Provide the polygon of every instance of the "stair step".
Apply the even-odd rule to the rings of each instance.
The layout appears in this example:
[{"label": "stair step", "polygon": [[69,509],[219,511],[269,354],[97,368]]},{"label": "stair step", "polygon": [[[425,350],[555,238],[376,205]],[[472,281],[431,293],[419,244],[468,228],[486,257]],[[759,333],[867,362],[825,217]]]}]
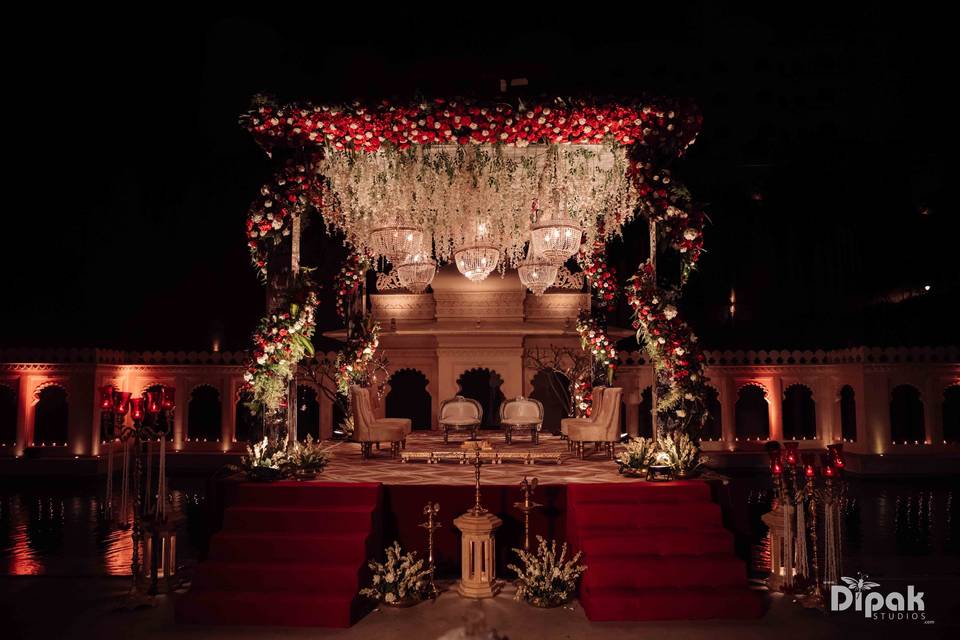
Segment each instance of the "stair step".
[{"label": "stair step", "polygon": [[325,482],[309,482],[282,481],[271,483],[244,482],[238,485],[235,505],[278,507],[282,506],[299,507],[316,507],[337,505],[348,506],[363,504],[368,505],[375,505],[379,500],[380,487],[379,483]]},{"label": "stair step", "polygon": [[283,592],[315,592],[330,595],[353,596],[359,589],[359,570],[356,565],[306,562],[288,562],[282,563],[209,561],[198,564],[191,588],[201,590]]},{"label": "stair step", "polygon": [[358,533],[305,535],[270,533],[244,533],[232,531],[222,531],[212,536],[210,544],[210,560],[233,561],[243,562],[254,558],[264,562],[304,561],[308,559],[313,562],[328,562],[337,561],[359,567],[365,563],[367,558],[367,532]]},{"label": "stair step", "polygon": [[223,531],[302,533],[322,534],[365,533],[370,530],[373,505],[303,507],[249,506],[245,504],[229,507],[224,511]]},{"label": "stair step", "polygon": [[641,503],[618,505],[612,505],[592,503],[576,503],[573,507],[577,521],[591,527],[619,527],[625,529],[662,526],[666,523],[675,528],[693,528],[714,527],[722,525],[722,515],[718,504],[702,502],[688,503]]},{"label": "stair step", "polygon": [[600,587],[638,589],[672,588],[723,587],[743,586],[746,582],[746,565],[732,553],[691,556],[668,556],[638,555],[627,557],[594,558],[586,555],[584,561],[588,568],[583,577],[583,585],[589,588]]},{"label": "stair step", "polygon": [[619,527],[604,528],[594,527],[582,528],[579,538],[580,549],[590,558],[620,557],[630,557],[638,555],[689,556],[733,552],[733,535],[725,529],[717,527],[696,530],[669,528],[641,528],[627,531]]},{"label": "stair step", "polygon": [[620,483],[577,484],[568,486],[568,501],[580,504],[589,503],[618,503],[622,502],[641,503],[711,502],[710,486],[705,482],[697,480],[650,483],[638,482]]},{"label": "stair step", "polygon": [[740,586],[721,588],[674,588],[628,589],[607,587],[586,589],[581,589],[580,601],[589,619],[593,621],[633,621],[699,619],[742,619],[757,618],[763,615],[765,607],[765,598],[762,592]]},{"label": "stair step", "polygon": [[318,626],[323,627],[349,627],[362,608],[362,604],[354,596],[336,595],[320,592],[305,592],[301,593],[285,592],[267,593],[256,591],[191,590],[186,597],[179,598],[176,603],[176,621],[182,623],[230,625],[262,625],[286,627]]}]

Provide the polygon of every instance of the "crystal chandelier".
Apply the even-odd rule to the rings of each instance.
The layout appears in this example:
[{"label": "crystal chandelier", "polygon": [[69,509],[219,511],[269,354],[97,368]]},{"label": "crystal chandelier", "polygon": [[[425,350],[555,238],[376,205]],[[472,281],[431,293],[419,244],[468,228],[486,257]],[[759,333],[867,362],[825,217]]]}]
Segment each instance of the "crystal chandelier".
[{"label": "crystal chandelier", "polygon": [[400,283],[412,293],[422,293],[432,282],[436,272],[436,261],[420,252],[407,258],[397,266],[397,272]]},{"label": "crystal chandelier", "polygon": [[561,264],[576,253],[580,245],[582,230],[578,223],[566,214],[560,207],[555,207],[547,217],[539,218],[531,227],[531,248],[534,255],[541,256],[551,262]]},{"label": "crystal chandelier", "polygon": [[559,265],[536,256],[528,256],[524,263],[518,267],[518,273],[521,283],[533,293],[538,296],[542,295],[556,280],[558,273]]},{"label": "crystal chandelier", "polygon": [[471,244],[459,248],[454,255],[457,268],[468,279],[475,282],[479,282],[485,279],[498,265],[500,253],[496,247],[490,244]]},{"label": "crystal chandelier", "polygon": [[417,255],[422,251],[424,244],[424,232],[420,229],[397,221],[392,224],[371,228],[368,245],[374,254],[386,257],[392,264],[398,264],[407,256]]}]

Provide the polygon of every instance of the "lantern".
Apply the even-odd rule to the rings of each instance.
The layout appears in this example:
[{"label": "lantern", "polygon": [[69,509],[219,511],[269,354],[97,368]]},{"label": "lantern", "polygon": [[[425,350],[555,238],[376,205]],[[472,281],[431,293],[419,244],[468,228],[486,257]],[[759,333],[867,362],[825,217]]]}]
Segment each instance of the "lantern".
[{"label": "lantern", "polygon": [[176,573],[176,531],[171,522],[158,522],[154,520],[144,528],[144,575],[152,580],[153,572],[156,566],[157,577],[166,581],[169,591],[170,582]]},{"label": "lantern", "polygon": [[496,580],[495,530],[501,526],[502,521],[493,514],[471,510],[454,520],[454,525],[462,532],[461,557],[461,578],[458,591],[462,597],[478,599],[494,597],[499,590]]},{"label": "lantern", "polygon": [[770,459],[770,468],[772,474],[778,476],[782,474],[781,452],[778,450],[772,450],[768,452]]},{"label": "lantern", "polygon": [[833,465],[839,469],[845,467],[845,461],[843,455],[843,443],[838,444],[832,444],[827,447]]}]

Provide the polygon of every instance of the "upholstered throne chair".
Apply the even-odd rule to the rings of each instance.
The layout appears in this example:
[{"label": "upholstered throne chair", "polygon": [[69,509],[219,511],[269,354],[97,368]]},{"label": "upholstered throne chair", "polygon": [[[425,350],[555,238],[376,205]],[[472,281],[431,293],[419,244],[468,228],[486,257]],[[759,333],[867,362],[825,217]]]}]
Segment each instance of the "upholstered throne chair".
[{"label": "upholstered throne chair", "polygon": [[581,426],[595,424],[601,409],[603,400],[604,393],[607,388],[603,386],[595,386],[592,390],[592,404],[590,417],[582,418],[565,418],[561,419],[561,437],[567,440],[568,449],[573,449],[573,442],[569,439],[568,430],[571,425]]},{"label": "upholstered throne chair", "polygon": [[596,420],[591,424],[568,424],[567,434],[577,453],[578,458],[583,459],[585,443],[594,443],[598,449],[602,447],[611,460],[614,456],[614,446],[620,439],[620,426],[622,388],[613,387],[604,389],[600,410],[596,413]]},{"label": "upholstered throne chair", "polygon": [[405,446],[406,437],[411,432],[411,420],[406,418],[376,418],[373,412],[368,389],[354,385],[350,387],[351,404],[354,422],[353,438],[361,444],[361,455],[363,459],[369,458],[372,452],[372,445],[384,442],[389,442],[391,446],[390,452],[392,457],[396,457],[399,453],[400,448]]}]

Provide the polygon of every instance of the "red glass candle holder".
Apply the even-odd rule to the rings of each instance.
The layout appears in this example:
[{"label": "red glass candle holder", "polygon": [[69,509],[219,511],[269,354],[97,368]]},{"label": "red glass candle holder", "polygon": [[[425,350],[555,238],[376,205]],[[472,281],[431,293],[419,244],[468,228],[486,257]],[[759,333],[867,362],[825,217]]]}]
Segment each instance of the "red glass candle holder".
[{"label": "red glass candle holder", "polygon": [[845,464],[843,452],[843,444],[841,443],[829,445],[827,447],[833,466],[839,468],[843,468]]},{"label": "red glass candle holder", "polygon": [[785,450],[784,457],[785,461],[788,466],[793,466],[797,464],[799,460],[799,442],[792,441],[782,443]]},{"label": "red glass candle holder", "polygon": [[130,398],[130,410],[131,416],[134,421],[139,421],[143,419],[144,415],[144,401],[142,397]]},{"label": "red glass candle holder", "polygon": [[102,411],[112,412],[114,408],[114,387],[111,385],[107,385],[100,387],[100,407]]},{"label": "red glass candle holder", "polygon": [[161,405],[163,410],[172,410],[175,406],[175,390],[173,387],[163,386],[161,393]]},{"label": "red glass candle holder", "polygon": [[781,453],[780,450],[769,450],[768,453],[770,460],[770,466],[771,472],[775,475],[780,475],[782,472]]},{"label": "red glass candle holder", "polygon": [[146,393],[146,411],[151,414],[158,414],[161,410],[161,397],[159,392],[150,391]]},{"label": "red glass candle holder", "polygon": [[114,395],[114,412],[121,416],[127,415],[131,396],[131,392],[116,392]]}]

